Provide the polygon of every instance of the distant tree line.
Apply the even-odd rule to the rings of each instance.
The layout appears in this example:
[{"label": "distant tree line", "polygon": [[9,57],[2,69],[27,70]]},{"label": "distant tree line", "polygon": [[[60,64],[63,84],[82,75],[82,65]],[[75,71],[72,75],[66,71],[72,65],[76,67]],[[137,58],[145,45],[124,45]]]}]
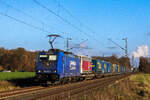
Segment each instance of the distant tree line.
[{"label": "distant tree line", "polygon": [[105,57],[95,56],[92,58],[97,58],[98,59],[107,61],[112,63],[113,64],[118,64],[122,66],[124,66],[130,68],[131,67],[130,64],[130,59],[128,57],[124,57],[124,56],[119,58],[115,55],[111,55],[113,56]]},{"label": "distant tree line", "polygon": [[[20,48],[14,49],[9,50],[4,48],[0,48],[0,66],[2,66],[4,70],[19,71],[29,71],[27,72],[35,71],[35,65],[38,52],[38,51],[33,52],[25,50],[24,48]],[[99,58],[97,59],[108,61],[114,64],[118,64],[122,66],[130,67],[130,61],[128,57],[121,57],[119,58],[115,55],[113,55],[109,57],[105,57],[95,56],[92,58]]]},{"label": "distant tree line", "polygon": [[9,50],[2,48],[0,48],[0,66],[2,66],[4,70],[19,71],[27,71],[32,72],[30,71],[35,71],[35,61],[36,63],[37,52],[33,52],[25,50],[24,48],[20,48]]},{"label": "distant tree line", "polygon": [[139,71],[142,72],[146,73],[150,73],[150,58],[142,57],[140,57]]}]

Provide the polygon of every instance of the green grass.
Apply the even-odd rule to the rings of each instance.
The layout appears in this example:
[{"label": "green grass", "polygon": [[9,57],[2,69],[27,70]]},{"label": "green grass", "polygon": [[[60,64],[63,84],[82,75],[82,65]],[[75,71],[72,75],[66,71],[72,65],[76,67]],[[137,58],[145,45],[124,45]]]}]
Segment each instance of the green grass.
[{"label": "green grass", "polygon": [[7,80],[19,79],[30,78],[35,76],[35,72],[0,72],[0,81]]}]

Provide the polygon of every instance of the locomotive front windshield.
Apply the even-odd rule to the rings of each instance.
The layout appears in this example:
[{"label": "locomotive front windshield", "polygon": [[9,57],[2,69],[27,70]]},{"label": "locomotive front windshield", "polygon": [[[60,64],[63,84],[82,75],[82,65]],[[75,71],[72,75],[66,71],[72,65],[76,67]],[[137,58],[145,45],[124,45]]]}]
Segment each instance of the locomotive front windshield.
[{"label": "locomotive front windshield", "polygon": [[57,56],[55,55],[49,55],[49,61],[56,61],[57,60]]},{"label": "locomotive front windshield", "polygon": [[48,55],[40,55],[39,58],[40,61],[44,61],[48,60]]},{"label": "locomotive front windshield", "polygon": [[56,61],[57,60],[57,56],[55,55],[40,55],[39,58],[40,61]]},{"label": "locomotive front windshield", "polygon": [[46,67],[51,67],[56,66],[57,62],[57,55],[40,55],[39,58],[39,62],[40,62]]}]

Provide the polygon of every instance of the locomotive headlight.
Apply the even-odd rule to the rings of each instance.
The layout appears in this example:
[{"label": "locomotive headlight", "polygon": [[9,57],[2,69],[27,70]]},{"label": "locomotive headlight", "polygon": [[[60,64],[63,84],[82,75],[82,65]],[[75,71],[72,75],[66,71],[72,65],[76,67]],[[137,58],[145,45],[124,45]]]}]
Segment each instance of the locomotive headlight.
[{"label": "locomotive headlight", "polygon": [[38,70],[39,74],[41,71],[42,70]]},{"label": "locomotive headlight", "polygon": [[48,66],[51,64],[47,63],[45,64]]}]

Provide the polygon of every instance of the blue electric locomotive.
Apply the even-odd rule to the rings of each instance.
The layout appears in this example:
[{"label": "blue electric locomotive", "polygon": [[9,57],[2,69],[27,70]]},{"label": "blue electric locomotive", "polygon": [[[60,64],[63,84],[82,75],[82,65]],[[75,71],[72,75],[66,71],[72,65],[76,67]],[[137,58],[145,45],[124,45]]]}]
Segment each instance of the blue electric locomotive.
[{"label": "blue electric locomotive", "polygon": [[38,79],[42,80],[49,81],[53,82],[63,80],[68,80],[76,78],[79,78],[80,76],[80,62],[79,57],[74,55],[71,53],[65,52],[61,50],[56,49],[52,49],[47,52],[44,51],[39,53],[38,58],[37,56],[36,70],[36,74],[38,78]]}]

